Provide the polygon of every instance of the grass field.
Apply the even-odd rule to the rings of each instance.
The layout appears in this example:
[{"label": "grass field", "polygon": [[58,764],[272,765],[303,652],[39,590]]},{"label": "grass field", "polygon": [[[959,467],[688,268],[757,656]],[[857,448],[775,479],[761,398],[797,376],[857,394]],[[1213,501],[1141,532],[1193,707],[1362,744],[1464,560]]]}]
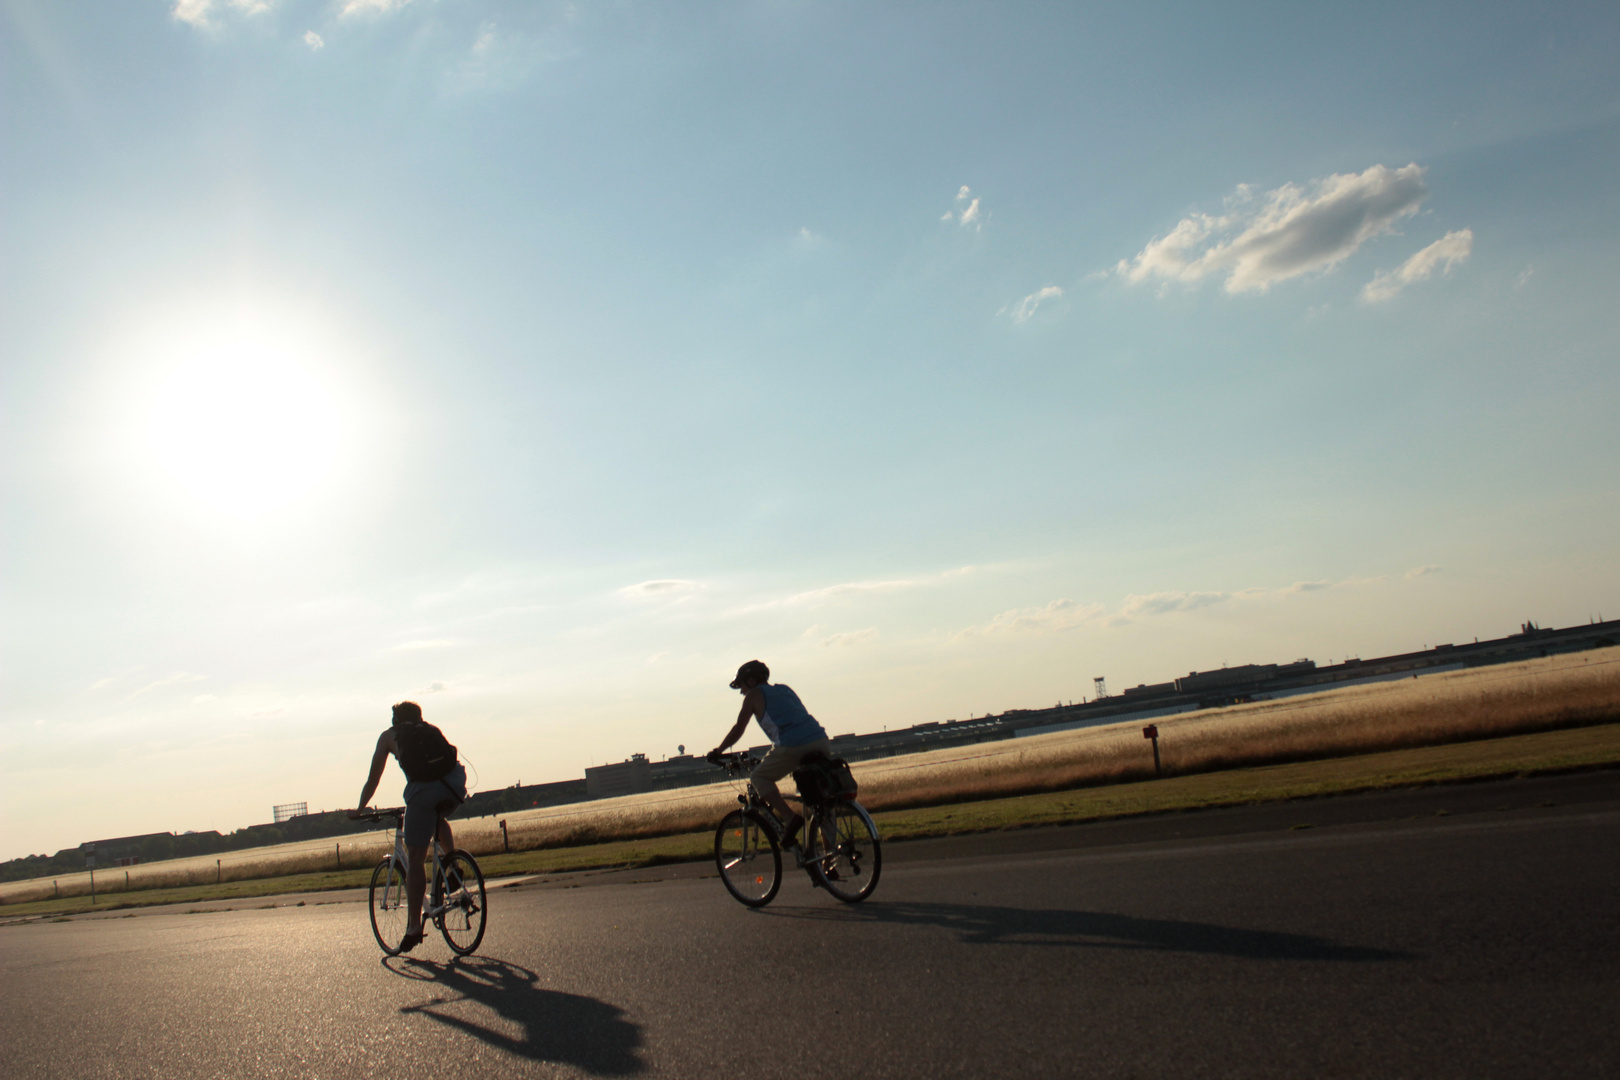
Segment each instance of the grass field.
[{"label": "grass field", "polygon": [[[1206,774],[1488,739],[1508,734],[1554,731],[1620,720],[1620,647],[1335,690],[1305,696],[1195,712],[1157,719],[1166,777],[1155,790],[1181,790],[1176,784]],[[965,806],[1023,795],[1092,792],[1102,799],[1154,777],[1151,746],[1142,738],[1140,720],[856,763],[862,802],[874,812],[949,807],[936,815],[975,815]],[[525,853],[566,849],[573,860],[609,845],[703,832],[734,804],[740,784],[717,784],[506,814],[512,848]],[[380,832],[195,858],[179,859],[96,873],[97,893],[115,904],[124,893],[225,886],[250,880],[327,874],[369,867],[388,853],[392,832]],[[0,906],[90,895],[89,875],[82,873],[0,885]],[[483,858],[502,852],[502,836],[495,817],[455,822],[457,843]]]},{"label": "grass field", "polygon": [[[897,840],[1101,820],[1167,812],[1290,800],[1393,788],[1620,766],[1620,723],[1285,764],[1252,767],[1087,788],[882,812],[875,815],[883,838]],[[93,905],[88,895],[10,903],[4,909],[5,920],[48,918],[153,905],[241,899],[244,907],[267,895],[359,887],[369,882],[369,868],[110,894]],[[711,858],[715,816],[699,830],[664,837],[480,856],[487,877],[500,877],[693,861]]]}]

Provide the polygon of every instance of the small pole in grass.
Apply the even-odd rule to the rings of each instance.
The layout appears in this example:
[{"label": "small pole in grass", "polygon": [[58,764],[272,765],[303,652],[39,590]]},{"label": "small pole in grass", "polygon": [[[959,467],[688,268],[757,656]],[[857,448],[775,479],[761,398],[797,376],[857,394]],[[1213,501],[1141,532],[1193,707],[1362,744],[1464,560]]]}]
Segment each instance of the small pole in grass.
[{"label": "small pole in grass", "polygon": [[86,863],[90,876],[90,884],[92,896],[92,904],[96,904],[96,897],[94,873],[95,859],[95,849],[93,845],[86,848]]},{"label": "small pole in grass", "polygon": [[216,885],[222,882],[222,860],[216,859]]},{"label": "small pole in grass", "polygon": [[1152,740],[1156,776],[1162,776],[1162,765],[1158,740],[1159,734],[1156,724],[1149,724],[1143,728],[1143,738]]},{"label": "small pole in grass", "polygon": [[337,843],[335,846],[336,866],[337,870],[341,871],[341,844]]},{"label": "small pole in grass", "polygon": [[507,821],[503,819],[498,822],[503,835],[503,848],[505,853],[510,853],[509,838],[508,836]]}]

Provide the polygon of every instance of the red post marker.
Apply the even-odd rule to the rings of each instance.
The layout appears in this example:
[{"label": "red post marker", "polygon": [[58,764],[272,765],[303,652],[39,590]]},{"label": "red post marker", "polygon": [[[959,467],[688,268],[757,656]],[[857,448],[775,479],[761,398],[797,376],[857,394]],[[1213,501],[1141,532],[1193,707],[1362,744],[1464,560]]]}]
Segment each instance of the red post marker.
[{"label": "red post marker", "polygon": [[1143,737],[1152,741],[1156,776],[1162,776],[1162,767],[1158,739],[1158,729],[1156,724],[1149,724],[1143,728]]}]

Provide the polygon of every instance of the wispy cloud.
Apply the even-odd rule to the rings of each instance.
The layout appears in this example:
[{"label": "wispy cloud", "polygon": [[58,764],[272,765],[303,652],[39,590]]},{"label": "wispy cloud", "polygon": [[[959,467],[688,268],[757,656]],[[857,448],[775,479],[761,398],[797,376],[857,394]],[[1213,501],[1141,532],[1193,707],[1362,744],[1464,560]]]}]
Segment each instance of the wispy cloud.
[{"label": "wispy cloud", "polygon": [[205,680],[205,676],[181,672],[145,685],[130,693],[124,700],[129,701],[146,694],[166,687],[196,682]]},{"label": "wispy cloud", "polygon": [[1430,278],[1438,267],[1444,275],[1449,273],[1453,265],[1467,260],[1471,253],[1473,237],[1471,228],[1451,232],[1413,255],[1394,271],[1380,271],[1362,288],[1361,299],[1366,302],[1381,302],[1392,298],[1409,285]]},{"label": "wispy cloud", "polygon": [[618,590],[619,595],[628,599],[667,598],[692,592],[697,586],[694,581],[683,579],[655,579],[624,587]]},{"label": "wispy cloud", "polygon": [[461,644],[459,640],[451,638],[441,638],[437,639],[419,639],[402,642],[391,647],[389,651],[415,651],[451,648]]},{"label": "wispy cloud", "polygon": [[351,17],[359,15],[388,15],[403,8],[411,0],[345,0],[339,12],[340,17]]},{"label": "wispy cloud", "polygon": [[954,205],[945,211],[940,220],[945,221],[952,221],[963,227],[968,227],[977,231],[982,229],[985,213],[981,206],[981,199],[973,195],[970,188],[964,184],[955,196]]},{"label": "wispy cloud", "polygon": [[1409,580],[1442,572],[1442,568],[1437,565],[1424,565],[1412,569],[1406,572],[1404,577]]},{"label": "wispy cloud", "polygon": [[1171,590],[1126,596],[1117,610],[1110,611],[1103,603],[1081,604],[1070,599],[1055,600],[1044,607],[1013,609],[997,615],[986,624],[958,631],[951,636],[952,642],[977,636],[1020,635],[1044,636],[1089,624],[1100,626],[1119,627],[1136,621],[1203,610],[1234,602],[1287,598],[1325,590],[1361,587],[1382,582],[1384,578],[1353,578],[1340,581],[1316,580],[1298,581],[1286,586],[1256,586],[1234,591],[1191,591]]},{"label": "wispy cloud", "polygon": [[1205,591],[1192,592],[1178,591],[1165,591],[1144,595],[1131,595],[1127,597],[1118,614],[1127,620],[1148,616],[1190,611],[1222,603],[1232,598],[1233,593]]},{"label": "wispy cloud", "polygon": [[1007,610],[997,615],[983,626],[966,628],[951,636],[954,641],[979,636],[1044,636],[1069,630],[1101,617],[1105,612],[1105,606],[1099,603],[1081,604],[1066,598],[1055,600],[1042,607]]},{"label": "wispy cloud", "polygon": [[1139,283],[1154,279],[1195,283],[1207,277],[1225,277],[1226,292],[1265,291],[1273,284],[1314,271],[1329,271],[1372,237],[1391,231],[1398,221],[1414,213],[1427,194],[1422,168],[1414,163],[1395,170],[1378,164],[1359,174],[1337,174],[1302,185],[1289,183],[1258,196],[1249,185],[1239,185],[1221,215],[1195,214],[1182,219],[1168,234],[1151,240],[1136,257],[1118,262],[1113,272],[1128,282]]},{"label": "wispy cloud", "polygon": [[1063,289],[1055,285],[1049,285],[1025,297],[1017,303],[1004,306],[997,314],[1008,314],[1014,323],[1022,324],[1028,321],[1045,301],[1063,297]]},{"label": "wispy cloud", "polygon": [[783,597],[756,602],[733,610],[730,615],[744,615],[773,609],[811,607],[872,595],[941,585],[975,573],[980,569],[971,565],[946,571],[912,578],[844,582],[808,590]]},{"label": "wispy cloud", "polygon": [[841,648],[853,645],[869,639],[877,634],[876,628],[867,628],[861,630],[838,633],[823,639],[819,644],[825,648]]}]

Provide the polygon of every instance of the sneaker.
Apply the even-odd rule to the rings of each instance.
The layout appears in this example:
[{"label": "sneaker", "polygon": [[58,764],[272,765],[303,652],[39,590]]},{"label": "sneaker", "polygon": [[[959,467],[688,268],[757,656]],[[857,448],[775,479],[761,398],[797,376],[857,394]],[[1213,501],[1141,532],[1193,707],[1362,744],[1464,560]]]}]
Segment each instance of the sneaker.
[{"label": "sneaker", "polygon": [[802,816],[795,814],[785,827],[781,843],[784,848],[795,846],[797,842],[797,836],[805,821]]},{"label": "sneaker", "polygon": [[409,952],[422,942],[423,938],[423,933],[420,929],[414,932],[407,932],[401,940],[398,951],[401,953]]}]

